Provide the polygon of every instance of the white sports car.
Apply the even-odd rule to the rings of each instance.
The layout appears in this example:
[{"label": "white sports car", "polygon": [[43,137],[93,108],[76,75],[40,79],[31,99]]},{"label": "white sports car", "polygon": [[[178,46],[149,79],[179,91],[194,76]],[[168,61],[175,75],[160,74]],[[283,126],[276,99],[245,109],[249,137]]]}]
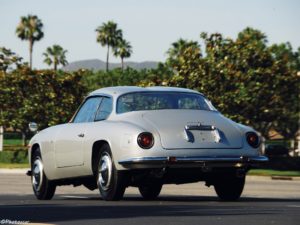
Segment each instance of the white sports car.
[{"label": "white sports car", "polygon": [[245,182],[245,175],[250,168],[261,162],[265,162],[269,159],[259,154],[259,135],[251,128],[231,121],[218,112],[204,95],[196,91],[187,89],[166,87],[110,87],[94,91],[87,96],[69,123],[51,127],[37,133],[30,142],[29,155],[31,169],[28,173],[32,179],[32,184],[34,193],[38,199],[52,199],[57,185],[73,184],[74,186],[83,185],[91,190],[98,188],[104,200],[118,200],[122,198],[126,187],[131,186],[138,187],[141,194],[145,199],[153,199],[158,196],[163,185],[173,183],[178,184],[202,181],[208,186],[213,185],[218,196],[222,200],[236,200],[241,196]]}]

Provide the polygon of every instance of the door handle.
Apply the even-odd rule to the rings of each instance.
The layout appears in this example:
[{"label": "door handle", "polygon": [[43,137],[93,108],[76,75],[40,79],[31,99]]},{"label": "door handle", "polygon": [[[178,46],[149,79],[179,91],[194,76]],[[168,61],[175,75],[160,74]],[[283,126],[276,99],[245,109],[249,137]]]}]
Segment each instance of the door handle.
[{"label": "door handle", "polygon": [[77,137],[84,137],[84,134],[82,133],[77,135],[79,136]]}]

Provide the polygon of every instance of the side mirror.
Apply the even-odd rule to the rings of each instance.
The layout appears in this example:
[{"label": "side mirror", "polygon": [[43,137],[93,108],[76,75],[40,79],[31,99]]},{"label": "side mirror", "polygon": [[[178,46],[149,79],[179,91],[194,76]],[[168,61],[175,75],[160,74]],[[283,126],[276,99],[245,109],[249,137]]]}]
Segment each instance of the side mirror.
[{"label": "side mirror", "polygon": [[30,122],[28,126],[29,126],[29,130],[34,133],[37,132],[38,128],[38,127],[37,123],[33,122]]}]

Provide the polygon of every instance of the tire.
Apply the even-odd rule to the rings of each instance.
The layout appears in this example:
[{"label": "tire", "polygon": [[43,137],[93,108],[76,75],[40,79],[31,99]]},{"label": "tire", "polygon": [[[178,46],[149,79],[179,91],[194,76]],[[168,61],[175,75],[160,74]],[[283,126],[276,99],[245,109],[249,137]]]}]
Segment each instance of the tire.
[{"label": "tire", "polygon": [[151,183],[153,184],[148,184],[139,186],[139,191],[142,196],[145,200],[152,200],[156,199],[159,195],[161,191],[162,187],[162,184],[158,183]]},{"label": "tire", "polygon": [[243,191],[243,190],[245,183],[245,176],[243,177],[236,177],[235,174],[226,174],[222,176],[224,177],[219,177],[219,178],[214,185],[215,190],[218,196],[221,201],[235,201],[239,199]]},{"label": "tire", "polygon": [[46,175],[45,176],[43,162],[41,156],[40,149],[36,149],[36,150],[33,154],[31,164],[31,172],[32,170],[31,180],[33,191],[37,199],[42,200],[51,200],[54,195],[56,188],[56,186],[54,182],[49,180]]},{"label": "tire", "polygon": [[124,193],[127,186],[127,179],[128,181],[125,171],[118,171],[115,167],[113,160],[112,155],[110,148],[108,144],[106,144],[101,147],[100,152],[98,156],[97,163],[97,172],[96,170],[97,183],[100,193],[103,199],[107,201],[116,201],[122,199]]}]

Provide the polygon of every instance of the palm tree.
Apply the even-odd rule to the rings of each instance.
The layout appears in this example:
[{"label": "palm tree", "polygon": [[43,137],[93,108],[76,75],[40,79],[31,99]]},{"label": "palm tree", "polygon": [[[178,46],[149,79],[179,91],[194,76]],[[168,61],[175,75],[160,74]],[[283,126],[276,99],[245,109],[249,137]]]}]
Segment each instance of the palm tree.
[{"label": "palm tree", "polygon": [[179,40],[173,43],[172,43],[171,47],[167,52],[170,58],[176,58],[180,55],[188,48],[199,48],[199,45],[197,41],[191,41],[185,40],[180,38]]},{"label": "palm tree", "polygon": [[118,43],[118,44],[114,49],[114,55],[121,58],[122,70],[123,72],[124,66],[124,58],[129,58],[131,55],[132,51],[132,47],[129,42],[123,39],[121,39]]},{"label": "palm tree", "polygon": [[39,18],[35,15],[28,15],[27,17],[23,16],[20,21],[16,29],[16,33],[18,37],[22,40],[28,40],[29,42],[30,65],[30,69],[32,69],[32,58],[33,46],[35,41],[38,41],[43,38],[44,34],[42,30],[43,26],[43,24]]},{"label": "palm tree", "polygon": [[50,47],[47,48],[45,53],[43,53],[44,57],[45,57],[44,62],[49,65],[53,64],[54,65],[54,69],[55,71],[57,70],[57,66],[60,64],[64,66],[68,64],[67,59],[66,61],[66,56],[67,50],[64,50],[61,46],[57,45],[52,45],[54,46]]},{"label": "palm tree", "polygon": [[171,48],[167,51],[168,57],[166,61],[166,62],[169,66],[173,67],[179,62],[179,58],[183,55],[185,51],[189,49],[198,50],[199,50],[200,53],[200,47],[197,41],[190,41],[182,39],[179,39],[179,40],[171,44]]},{"label": "palm tree", "polygon": [[107,23],[104,23],[96,29],[97,35],[97,42],[98,42],[103,46],[107,46],[107,54],[106,67],[106,71],[108,71],[109,61],[109,51],[111,46],[112,48],[116,47],[120,39],[121,41],[122,37],[122,30],[118,29],[117,24],[112,21],[108,21]]}]

